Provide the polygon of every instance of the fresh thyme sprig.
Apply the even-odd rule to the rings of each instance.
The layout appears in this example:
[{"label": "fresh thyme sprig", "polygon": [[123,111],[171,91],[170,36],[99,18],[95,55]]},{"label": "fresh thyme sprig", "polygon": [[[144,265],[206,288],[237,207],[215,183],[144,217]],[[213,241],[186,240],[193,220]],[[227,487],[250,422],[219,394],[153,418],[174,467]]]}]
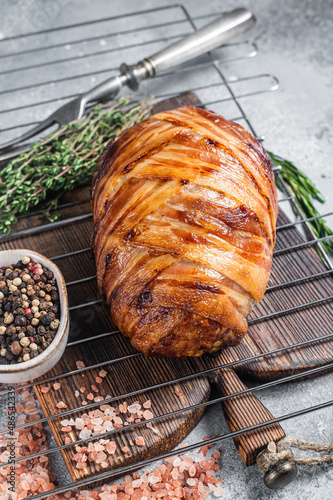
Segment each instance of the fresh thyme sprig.
[{"label": "fresh thyme sprig", "polygon": [[[296,202],[304,214],[306,218],[316,217],[320,215],[314,204],[315,199],[321,203],[325,202],[319,190],[314,185],[308,177],[291,162],[276,155],[268,151],[268,153],[274,165],[278,165],[282,167],[280,173],[295,198]],[[318,238],[333,235],[333,231],[328,227],[324,219],[320,218],[309,222],[315,234]],[[333,238],[321,243],[326,252],[329,253],[333,251]],[[283,189],[279,182],[279,178],[276,175],[276,183],[279,188]]]},{"label": "fresh thyme sprig", "polygon": [[96,162],[109,141],[117,136],[125,129],[148,116],[150,109],[149,99],[138,102],[131,97],[119,99],[112,104],[95,106],[92,111],[81,119],[64,126],[53,134],[34,144],[28,152],[22,154],[8,163],[1,173],[0,186],[0,233],[8,233],[17,220],[17,216],[27,214],[31,208],[47,198],[46,210],[41,212],[51,221],[57,220],[60,216],[51,212],[57,208],[58,199],[62,192],[74,189],[77,185],[90,178],[94,170]]}]

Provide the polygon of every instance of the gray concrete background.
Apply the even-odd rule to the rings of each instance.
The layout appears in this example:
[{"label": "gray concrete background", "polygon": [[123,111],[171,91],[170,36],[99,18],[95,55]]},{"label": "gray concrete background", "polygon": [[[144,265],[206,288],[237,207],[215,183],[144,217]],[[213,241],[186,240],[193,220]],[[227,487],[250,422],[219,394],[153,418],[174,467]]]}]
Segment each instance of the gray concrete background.
[{"label": "gray concrete background", "polygon": [[[257,42],[259,50],[257,57],[226,64],[222,67],[229,78],[267,73],[275,74],[280,80],[280,89],[273,93],[243,98],[241,102],[258,135],[265,134],[267,148],[293,161],[309,175],[326,198],[326,205],[320,208],[323,213],[333,210],[332,184],[332,83],[333,2],[326,0],[299,1],[259,0],[227,1],[215,0],[204,3],[198,0],[182,0],[193,17],[215,13],[246,5],[255,13],[258,23],[249,36]],[[111,0],[0,0],[0,37],[4,39],[15,35],[88,20],[117,15],[135,10],[167,5],[167,0]],[[263,484],[262,477],[256,467],[245,468],[230,439],[220,443],[222,474],[226,499],[249,500],[332,499],[333,472],[332,465],[322,470],[316,467],[308,470],[302,468],[296,481],[280,492],[271,492]],[[261,399],[276,416],[332,399],[333,373],[316,379],[281,386],[275,389],[260,392]],[[322,442],[333,442],[333,407],[287,421],[283,424],[286,434]],[[213,434],[227,433],[227,429],[220,408],[216,406],[210,409],[186,441],[188,443]],[[26,90],[9,98],[7,94],[0,96],[0,110],[27,102],[34,98],[45,98],[52,93],[53,85]],[[0,76],[0,90],[33,83],[43,78],[42,72],[33,71]],[[32,121],[34,116],[27,111],[22,114],[13,113],[0,116],[0,127]],[[183,76],[182,85],[189,87],[206,83],[210,75],[196,74],[189,81]],[[80,91],[104,79],[104,77],[76,82],[68,91]],[[55,471],[63,483],[69,480],[60,457],[54,460]],[[35,117],[41,118],[54,108],[50,105],[35,109]],[[15,58],[0,60],[0,68],[10,69],[15,62]],[[17,46],[15,41],[1,44],[0,49],[15,50]],[[59,68],[49,68],[48,76],[59,76]],[[121,52],[111,55],[110,63],[124,56]],[[108,44],[101,35],[100,46]],[[30,58],[22,61],[27,64],[35,62]],[[140,49],[140,57],[150,54]],[[104,58],[104,67],[110,62]],[[31,43],[23,38],[22,44]],[[198,26],[205,21],[198,19]],[[103,62],[94,61],[102,67]],[[73,46],[65,50],[76,50]],[[85,67],[92,63],[85,61]],[[45,44],[49,40],[45,34]],[[91,27],[85,31],[90,34]],[[77,71],[73,63],[73,71]]]}]

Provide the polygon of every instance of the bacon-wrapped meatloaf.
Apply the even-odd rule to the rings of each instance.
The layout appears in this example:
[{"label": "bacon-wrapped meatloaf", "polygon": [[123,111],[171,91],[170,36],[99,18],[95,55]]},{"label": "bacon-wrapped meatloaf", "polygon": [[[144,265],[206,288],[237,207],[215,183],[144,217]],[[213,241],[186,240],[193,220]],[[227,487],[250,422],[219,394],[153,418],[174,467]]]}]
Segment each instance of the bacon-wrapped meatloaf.
[{"label": "bacon-wrapped meatloaf", "polygon": [[247,330],[247,317],[254,303],[261,300],[268,282],[275,239],[275,225],[277,214],[277,197],[270,160],[260,143],[238,124],[229,121],[210,111],[188,106],[159,113],[123,132],[116,141],[109,144],[98,165],[92,187],[92,204],[94,219],[93,247],[96,261],[98,286],[110,309],[113,321],[137,349],[148,355],[163,357],[197,356],[239,343]]}]

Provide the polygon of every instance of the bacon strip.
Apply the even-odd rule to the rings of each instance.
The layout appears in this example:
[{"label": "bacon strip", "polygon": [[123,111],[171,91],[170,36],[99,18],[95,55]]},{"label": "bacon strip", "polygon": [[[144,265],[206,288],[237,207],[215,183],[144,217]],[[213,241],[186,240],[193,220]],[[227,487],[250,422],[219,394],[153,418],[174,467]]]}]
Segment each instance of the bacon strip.
[{"label": "bacon strip", "polygon": [[131,339],[132,344],[147,355],[175,357],[196,356],[239,343],[247,330],[247,317],[254,303],[261,300],[268,282],[275,239],[275,225],[277,214],[277,197],[270,160],[260,143],[241,127],[209,111],[188,106],[155,115],[126,131],[114,142],[109,145],[99,163],[92,186],[92,204],[94,219],[93,243],[99,288],[108,303],[113,320],[120,330]]}]

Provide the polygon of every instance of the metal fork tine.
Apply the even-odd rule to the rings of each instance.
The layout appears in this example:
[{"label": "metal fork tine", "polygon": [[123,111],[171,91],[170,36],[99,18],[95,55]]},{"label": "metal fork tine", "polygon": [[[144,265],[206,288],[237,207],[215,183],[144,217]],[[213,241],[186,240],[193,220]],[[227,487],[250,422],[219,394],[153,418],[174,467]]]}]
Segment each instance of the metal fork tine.
[{"label": "metal fork tine", "polygon": [[25,133],[0,146],[0,154],[5,153],[10,153],[10,149],[17,144],[30,138],[45,130],[56,123],[53,114],[47,118],[31,129]]}]

